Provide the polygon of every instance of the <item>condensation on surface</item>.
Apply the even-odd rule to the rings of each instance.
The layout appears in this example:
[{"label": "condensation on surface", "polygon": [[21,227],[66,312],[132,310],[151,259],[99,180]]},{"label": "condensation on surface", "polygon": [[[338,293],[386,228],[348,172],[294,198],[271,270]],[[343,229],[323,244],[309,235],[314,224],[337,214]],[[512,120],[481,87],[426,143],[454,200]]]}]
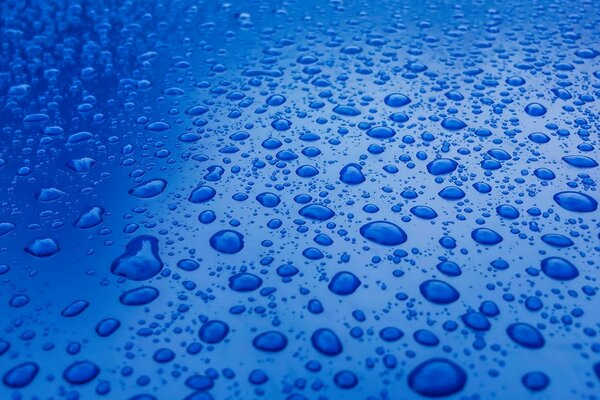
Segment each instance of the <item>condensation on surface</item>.
[{"label": "condensation on surface", "polygon": [[437,397],[480,399],[598,399],[600,388],[600,328],[598,268],[600,242],[597,186],[600,78],[600,5],[593,1],[281,1],[21,1],[9,0],[0,3],[0,399],[138,399],[413,399]]}]

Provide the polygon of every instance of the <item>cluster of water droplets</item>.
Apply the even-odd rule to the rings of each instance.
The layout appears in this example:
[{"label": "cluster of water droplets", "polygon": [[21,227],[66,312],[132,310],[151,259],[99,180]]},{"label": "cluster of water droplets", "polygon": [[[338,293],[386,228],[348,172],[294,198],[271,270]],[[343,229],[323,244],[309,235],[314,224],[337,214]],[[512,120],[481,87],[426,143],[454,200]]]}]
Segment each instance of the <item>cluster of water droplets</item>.
[{"label": "cluster of water droplets", "polygon": [[40,1],[27,5],[9,0],[0,5],[0,142],[1,207],[0,212],[0,352],[1,398],[251,399],[388,399],[433,397],[508,398],[597,399],[600,386],[600,315],[598,310],[600,231],[597,194],[600,78],[600,6],[592,1],[420,2],[226,2],[217,1],[60,3]]}]

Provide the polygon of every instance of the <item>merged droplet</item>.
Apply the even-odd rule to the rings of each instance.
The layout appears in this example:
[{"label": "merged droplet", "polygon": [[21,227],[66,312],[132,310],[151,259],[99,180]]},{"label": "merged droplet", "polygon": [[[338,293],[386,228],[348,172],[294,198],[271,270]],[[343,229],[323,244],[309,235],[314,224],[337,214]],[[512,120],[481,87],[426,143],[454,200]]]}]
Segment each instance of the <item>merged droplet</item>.
[{"label": "merged droplet", "polygon": [[119,297],[119,301],[124,305],[133,306],[145,305],[150,303],[156,299],[159,295],[158,289],[148,286],[144,286],[126,291]]},{"label": "merged droplet", "polygon": [[167,181],[163,179],[153,179],[142,182],[128,190],[129,194],[135,197],[140,198],[147,199],[155,197],[161,194],[165,189],[167,185]]},{"label": "merged droplet", "polygon": [[28,244],[25,248],[26,252],[36,257],[48,257],[55,254],[60,250],[58,244],[51,238],[41,238],[39,239],[35,239]]},{"label": "merged droplet", "polygon": [[116,275],[123,276],[129,279],[137,281],[146,280],[155,276],[163,269],[163,263],[158,254],[158,239],[149,235],[143,235],[133,238],[126,246],[125,252],[120,256],[114,260],[111,266],[111,272]]},{"label": "merged droplet", "polygon": [[1,222],[0,225],[0,237],[1,237],[9,233],[15,228],[15,224],[8,222]]},{"label": "merged droplet", "polygon": [[63,197],[67,193],[57,188],[52,187],[48,188],[43,188],[36,192],[36,199],[41,202],[51,202],[59,199]]},{"label": "merged droplet", "polygon": [[83,211],[80,215],[77,220],[74,224],[77,228],[84,229],[88,229],[96,226],[102,223],[105,211],[102,207],[96,206],[92,206]]}]

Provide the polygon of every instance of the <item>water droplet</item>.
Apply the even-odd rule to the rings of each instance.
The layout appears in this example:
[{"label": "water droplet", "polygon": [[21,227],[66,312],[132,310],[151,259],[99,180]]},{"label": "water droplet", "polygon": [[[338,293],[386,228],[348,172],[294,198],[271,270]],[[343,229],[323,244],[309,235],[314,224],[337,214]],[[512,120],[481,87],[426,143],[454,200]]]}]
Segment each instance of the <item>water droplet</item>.
[{"label": "water droplet", "polygon": [[146,199],[155,197],[161,194],[165,189],[167,185],[167,181],[163,179],[153,179],[141,183],[129,189],[129,194],[135,197],[140,198]]},{"label": "water droplet", "polygon": [[525,112],[529,115],[535,117],[542,116],[542,115],[546,114],[547,110],[546,107],[541,104],[537,103],[529,103],[525,108]]},{"label": "water droplet", "polygon": [[332,210],[325,206],[317,204],[311,204],[306,206],[305,206],[299,210],[299,214],[304,217],[314,220],[320,221],[324,221],[331,218],[336,214]]},{"label": "water droplet", "polygon": [[163,269],[163,263],[158,254],[158,239],[149,235],[142,235],[134,238],[126,245],[125,252],[120,256],[114,260],[111,266],[111,272],[116,275],[123,276],[129,279],[137,281],[146,280],[155,276]]},{"label": "water droplet", "polygon": [[33,362],[25,362],[14,367],[10,369],[4,374],[3,379],[3,383],[7,386],[15,389],[22,388],[27,386],[34,380],[37,375],[39,371],[39,367],[37,363]]},{"label": "water droplet", "polygon": [[75,223],[74,226],[81,229],[88,229],[98,225],[103,222],[103,217],[105,210],[101,207],[96,206],[92,206],[83,211]]},{"label": "water droplet", "polygon": [[523,385],[528,389],[535,392],[543,390],[550,384],[550,380],[548,376],[544,373],[539,371],[532,371],[534,372],[529,372],[522,376],[522,381]]},{"label": "water droplet", "polygon": [[343,271],[335,274],[329,283],[328,287],[331,292],[335,294],[344,296],[349,295],[354,293],[360,285],[361,281],[353,274],[347,271]]},{"label": "water droplet", "polygon": [[207,186],[199,186],[192,191],[188,197],[188,201],[195,204],[200,204],[208,201],[212,199],[216,194],[216,190],[211,187]]},{"label": "water droplet", "polygon": [[254,274],[246,273],[237,273],[239,274],[232,275],[229,279],[229,287],[233,290],[237,292],[246,292],[255,290],[259,288],[262,284],[262,279]]},{"label": "water droplet", "polygon": [[71,364],[64,370],[63,375],[64,378],[67,382],[75,385],[84,384],[94,379],[100,372],[99,367],[95,364],[89,361],[79,361]]},{"label": "water droplet", "polygon": [[541,264],[541,268],[544,274],[550,278],[557,280],[565,281],[575,279],[579,275],[579,271],[573,264],[566,260],[562,258],[558,257],[549,257],[542,260]]},{"label": "water droplet", "polygon": [[414,368],[408,375],[408,384],[411,389],[422,396],[431,397],[439,397],[448,396],[460,392],[466,384],[467,376],[463,369],[453,362],[449,360],[441,358],[433,358],[423,362]]},{"label": "water droplet", "polygon": [[395,135],[395,131],[392,129],[388,127],[384,126],[376,126],[367,130],[366,134],[370,137],[378,139],[386,139],[391,138]]},{"label": "water droplet", "polygon": [[503,237],[493,230],[486,228],[477,228],[471,232],[471,236],[473,240],[480,244],[485,245],[495,245],[499,243],[503,240]]},{"label": "water droplet", "polygon": [[429,173],[436,176],[441,175],[447,174],[452,172],[456,169],[458,165],[456,161],[449,159],[445,158],[441,158],[430,162],[427,166],[427,169]]},{"label": "water droplet", "polygon": [[59,251],[59,247],[57,243],[53,239],[49,238],[42,238],[38,239],[35,239],[28,244],[25,248],[26,252],[36,257],[47,257],[51,256],[55,254]]},{"label": "water droplet", "polygon": [[399,93],[393,93],[388,95],[384,98],[384,102],[387,106],[392,107],[401,107],[409,104],[411,101],[409,97],[403,94]]},{"label": "water droplet", "polygon": [[159,295],[159,291],[155,288],[148,286],[142,286],[131,290],[126,291],[119,297],[119,301],[124,305],[133,306],[145,305],[150,303],[156,299]]},{"label": "water droplet", "polygon": [[360,229],[360,234],[366,239],[378,244],[386,246],[397,246],[407,241],[407,234],[398,226],[390,222],[384,221],[375,221],[363,225]]},{"label": "water droplet", "polygon": [[563,208],[569,211],[578,212],[592,212],[597,210],[598,204],[596,200],[590,196],[584,193],[577,192],[571,191],[565,191],[554,194],[553,198],[556,203]]},{"label": "water droplet", "polygon": [[210,246],[215,250],[221,253],[226,254],[233,254],[237,253],[243,249],[244,245],[244,236],[238,232],[233,230],[223,230],[214,234],[210,239]]},{"label": "water droplet", "polygon": [[431,279],[432,280],[427,280],[420,284],[419,289],[424,298],[433,303],[438,304],[449,304],[459,299],[460,295],[458,291],[454,287],[447,283],[439,280]]},{"label": "water droplet", "polygon": [[256,336],[253,340],[253,345],[256,349],[261,350],[267,352],[278,352],[284,350],[288,343],[287,337],[280,332],[276,331],[267,331]]},{"label": "water droplet", "polygon": [[532,349],[537,349],[543,347],[545,343],[544,339],[540,332],[533,326],[525,323],[515,323],[510,325],[509,325],[506,331],[511,340],[520,345]]},{"label": "water droplet", "polygon": [[343,167],[340,173],[340,181],[347,184],[354,185],[360,184],[366,180],[362,172],[362,168],[359,164],[352,163]]},{"label": "water droplet", "polygon": [[335,356],[339,354],[343,351],[342,345],[338,337],[332,330],[326,328],[322,328],[317,330],[312,334],[311,339],[312,344],[314,348],[322,354],[328,356]]},{"label": "water droplet", "polygon": [[225,339],[225,338],[229,332],[229,326],[222,321],[216,320],[211,320],[204,323],[200,329],[199,334],[200,339],[204,342],[210,344],[215,344],[220,342]]}]

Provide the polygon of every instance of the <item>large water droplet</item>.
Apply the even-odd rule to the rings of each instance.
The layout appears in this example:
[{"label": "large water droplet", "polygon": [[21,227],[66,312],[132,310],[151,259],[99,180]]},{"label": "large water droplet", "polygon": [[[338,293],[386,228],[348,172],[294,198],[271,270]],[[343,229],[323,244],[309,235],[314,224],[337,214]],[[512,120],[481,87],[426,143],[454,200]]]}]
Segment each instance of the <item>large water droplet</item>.
[{"label": "large water droplet", "polygon": [[111,269],[112,274],[123,276],[129,279],[137,281],[146,280],[155,276],[163,269],[163,264],[158,253],[158,239],[149,235],[144,235],[133,238],[127,245],[124,253],[112,262]]},{"label": "large water droplet", "polygon": [[66,368],[63,373],[64,379],[69,383],[77,385],[86,383],[94,379],[100,372],[99,367],[95,364],[89,361],[79,361],[73,363]]},{"label": "large water droplet", "polygon": [[119,297],[119,301],[124,305],[133,306],[145,305],[150,303],[156,299],[159,295],[158,289],[148,286],[143,286],[125,292]]},{"label": "large water droplet", "polygon": [[544,339],[540,332],[533,326],[525,323],[515,323],[510,325],[509,325],[506,331],[511,340],[520,345],[527,348],[536,349],[543,347],[545,343]]},{"label": "large water droplet", "polygon": [[287,337],[280,332],[276,331],[267,331],[256,336],[253,340],[253,345],[256,349],[268,352],[278,352],[284,350],[288,343]]},{"label": "large water droplet", "polygon": [[129,189],[129,194],[133,196],[138,198],[142,198],[146,199],[155,197],[159,195],[166,189],[167,181],[163,179],[153,179],[141,183]]},{"label": "large water droplet", "polygon": [[35,378],[39,371],[39,367],[37,363],[33,362],[25,362],[14,367],[10,369],[4,374],[3,379],[3,383],[7,386],[15,389],[22,388],[30,384]]},{"label": "large water droplet", "polygon": [[567,210],[575,212],[592,212],[597,210],[598,204],[596,200],[590,196],[584,193],[577,192],[571,191],[564,191],[562,192],[556,193],[553,197],[554,200],[558,205]]},{"label": "large water droplet", "polygon": [[25,251],[30,254],[37,257],[48,257],[55,254],[59,251],[59,247],[57,243],[53,239],[49,238],[42,238],[38,239],[35,239],[28,244],[25,248]]},{"label": "large water droplet", "polygon": [[433,280],[427,280],[420,284],[419,289],[424,298],[433,303],[438,304],[448,304],[453,302],[459,299],[460,295],[458,291],[454,287],[447,283],[439,280],[431,279]]},{"label": "large water droplet", "polygon": [[360,229],[360,233],[364,238],[381,245],[390,246],[397,246],[407,241],[407,234],[398,226],[390,222],[384,221],[375,221],[363,225]]},{"label": "large water droplet", "polygon": [[502,236],[493,230],[488,228],[477,228],[471,232],[471,236],[473,240],[480,244],[485,245],[495,245],[499,243],[503,240]]},{"label": "large water droplet", "polygon": [[341,353],[343,349],[342,345],[337,335],[331,330],[326,328],[322,328],[316,330],[311,337],[311,341],[314,348],[322,354],[329,356],[335,356]]},{"label": "large water droplet", "polygon": [[544,274],[550,278],[557,280],[565,281],[575,279],[579,275],[579,271],[573,264],[566,260],[562,258],[558,257],[549,257],[542,260],[541,264],[541,268]]},{"label": "large water droplet", "polygon": [[210,239],[210,246],[217,251],[224,254],[233,254],[237,253],[243,249],[244,245],[244,236],[238,232],[233,230],[223,230],[214,234]]},{"label": "large water droplet", "polygon": [[449,360],[441,358],[432,358],[420,364],[411,371],[408,376],[408,384],[411,389],[422,396],[431,397],[442,397],[451,395],[461,391],[465,385],[467,380],[467,376],[463,369],[453,362]]}]

